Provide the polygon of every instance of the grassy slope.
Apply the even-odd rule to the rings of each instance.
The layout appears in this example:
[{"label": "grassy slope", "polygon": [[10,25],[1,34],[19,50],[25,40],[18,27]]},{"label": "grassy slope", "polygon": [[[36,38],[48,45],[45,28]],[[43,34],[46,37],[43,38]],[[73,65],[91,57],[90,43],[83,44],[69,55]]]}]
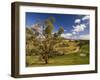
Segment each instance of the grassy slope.
[{"label": "grassy slope", "polygon": [[[25,65],[29,67],[33,66],[31,67],[38,66],[55,66],[68,65],[76,65],[85,64],[89,64],[89,41],[81,41],[86,43],[83,45],[82,44],[81,51],[81,52],[80,54],[79,52],[75,53],[67,54],[60,56],[54,56],[53,58],[49,58],[49,63],[48,64],[44,64],[44,62],[38,59],[38,56],[26,56],[26,62],[29,63]],[[87,55],[85,56],[80,56],[81,53],[82,53],[83,55],[83,53]]]},{"label": "grassy slope", "polygon": [[49,64],[44,64],[43,61],[39,61],[37,57],[38,56],[27,56],[27,61],[28,61],[31,63],[27,66],[51,66],[55,65],[53,66],[60,65],[72,65],[85,64],[89,64],[89,57],[88,56],[82,57],[75,53],[76,54],[71,54],[60,56],[56,56],[52,58],[49,58]]}]

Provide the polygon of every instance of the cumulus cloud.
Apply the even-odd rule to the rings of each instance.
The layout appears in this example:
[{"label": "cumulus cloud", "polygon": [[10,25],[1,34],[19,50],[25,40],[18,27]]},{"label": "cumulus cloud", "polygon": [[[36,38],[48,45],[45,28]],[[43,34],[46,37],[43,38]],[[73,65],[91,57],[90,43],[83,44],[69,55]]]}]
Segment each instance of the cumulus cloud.
[{"label": "cumulus cloud", "polygon": [[76,23],[80,23],[82,21],[80,19],[76,19],[75,22]]},{"label": "cumulus cloud", "polygon": [[85,16],[81,19],[84,21],[85,20],[87,20],[91,17],[89,16]]},{"label": "cumulus cloud", "polygon": [[84,30],[86,27],[86,25],[85,24],[81,24],[79,25],[73,26],[74,29],[71,31],[75,32],[79,32],[84,31]]},{"label": "cumulus cloud", "polygon": [[71,33],[75,35],[77,33],[74,31]]},{"label": "cumulus cloud", "polygon": [[34,31],[41,33],[42,31],[42,29],[40,25],[38,24],[34,24],[31,26]]},{"label": "cumulus cloud", "polygon": [[85,34],[87,35],[81,35],[80,34],[79,39],[85,40],[89,40],[90,37],[89,34]]},{"label": "cumulus cloud", "polygon": [[76,36],[75,36],[71,33],[65,33],[60,35],[62,36],[60,37],[63,37],[67,39],[76,39],[85,40],[89,40],[90,38],[89,34],[82,35]]},{"label": "cumulus cloud", "polygon": [[76,23],[71,27],[73,27],[70,34],[66,35],[63,36],[66,37],[67,35],[68,39],[70,36],[70,39],[79,39],[88,40],[89,38],[89,34],[87,35],[80,35],[80,33],[85,31],[85,30],[88,26],[89,22],[86,20],[89,20],[90,16],[87,16],[87,15],[79,19],[75,19],[74,23]]},{"label": "cumulus cloud", "polygon": [[72,33],[65,33],[60,35],[62,36],[60,37],[68,38],[68,39],[72,37]]}]

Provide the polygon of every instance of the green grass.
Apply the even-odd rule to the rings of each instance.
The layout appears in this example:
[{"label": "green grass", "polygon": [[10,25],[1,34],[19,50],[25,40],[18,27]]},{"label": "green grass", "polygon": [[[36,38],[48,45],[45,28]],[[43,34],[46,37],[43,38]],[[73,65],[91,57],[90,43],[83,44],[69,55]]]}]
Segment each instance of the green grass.
[{"label": "green grass", "polygon": [[[49,64],[45,64],[44,61],[40,60],[39,61],[39,57],[38,54],[31,55],[26,55],[26,67],[32,67],[47,66],[56,66],[71,65],[76,65],[89,64],[89,54],[90,56],[89,51],[89,41],[85,40],[87,41],[80,41],[85,43],[82,43],[80,51],[76,52],[78,53],[73,53],[70,51],[72,53],[66,54],[67,53],[65,50],[64,54],[65,53],[64,55],[54,55],[53,57],[49,58],[48,63]],[[84,56],[80,56],[80,54],[82,55]],[[34,50],[32,53],[33,54]],[[29,51],[28,54],[30,53]],[[84,55],[85,53],[85,57]]]},{"label": "green grass", "polygon": [[52,58],[49,58],[49,62],[50,63],[46,64],[42,61],[38,59],[38,56],[26,56],[26,60],[27,62],[26,66],[28,67],[41,66],[55,66],[68,65],[78,65],[85,64],[89,64],[89,56],[88,55],[86,56],[80,56],[79,53],[75,53],[71,54],[68,54],[60,56],[56,56]]}]

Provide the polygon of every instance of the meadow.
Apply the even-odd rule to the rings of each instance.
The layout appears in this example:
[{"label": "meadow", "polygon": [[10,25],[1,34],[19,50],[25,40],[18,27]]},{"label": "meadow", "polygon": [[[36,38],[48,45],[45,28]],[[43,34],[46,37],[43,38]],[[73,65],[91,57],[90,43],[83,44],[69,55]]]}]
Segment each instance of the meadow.
[{"label": "meadow", "polygon": [[[80,42],[84,42],[81,44],[81,47],[77,52],[69,51],[68,50],[64,52],[64,54],[57,53],[59,54],[57,54],[53,53],[56,55],[51,56],[48,60],[48,64],[45,64],[40,58],[39,60],[39,55],[27,55],[26,58],[26,66],[29,67],[34,67],[39,66],[37,67],[42,66],[56,66],[71,65],[78,65],[89,64],[89,41],[87,40],[80,40]],[[67,47],[66,49],[68,49]]]}]

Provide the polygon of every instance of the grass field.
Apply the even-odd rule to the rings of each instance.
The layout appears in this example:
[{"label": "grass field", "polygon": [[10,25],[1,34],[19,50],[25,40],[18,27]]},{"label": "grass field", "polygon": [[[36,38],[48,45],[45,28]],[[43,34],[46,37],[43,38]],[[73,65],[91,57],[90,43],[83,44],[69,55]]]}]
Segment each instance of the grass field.
[{"label": "grass field", "polygon": [[49,58],[49,63],[47,64],[43,63],[43,61],[39,61],[38,56],[27,56],[26,59],[28,62],[26,63],[30,63],[25,66],[30,67],[32,67],[39,66],[37,67],[42,66],[55,66],[68,65],[74,65],[85,64],[89,64],[89,56],[80,56],[79,53],[74,53],[72,54],[68,54],[60,56],[56,56],[52,58]]},{"label": "grass field", "polygon": [[58,55],[56,55],[60,53],[55,54],[57,53],[54,52],[52,57],[49,57],[48,62],[48,64],[44,64],[46,63],[41,59],[39,59],[39,56],[41,55],[35,54],[34,54],[35,52],[36,51],[30,53],[33,54],[33,55],[29,55],[30,52],[29,51],[27,56],[26,54],[26,67],[33,67],[37,66],[35,67],[39,66],[37,67],[42,66],[55,66],[70,65],[76,65],[89,64],[89,55],[90,57],[89,48],[89,41],[87,40],[80,40],[81,44],[81,45],[80,49],[76,52],[74,52],[71,50],[74,46],[75,47],[74,45],[76,43],[74,42],[73,46],[71,41],[70,46],[71,44],[70,49],[68,48],[65,50],[69,49],[68,53],[67,51],[63,51],[64,53],[65,54]]}]

